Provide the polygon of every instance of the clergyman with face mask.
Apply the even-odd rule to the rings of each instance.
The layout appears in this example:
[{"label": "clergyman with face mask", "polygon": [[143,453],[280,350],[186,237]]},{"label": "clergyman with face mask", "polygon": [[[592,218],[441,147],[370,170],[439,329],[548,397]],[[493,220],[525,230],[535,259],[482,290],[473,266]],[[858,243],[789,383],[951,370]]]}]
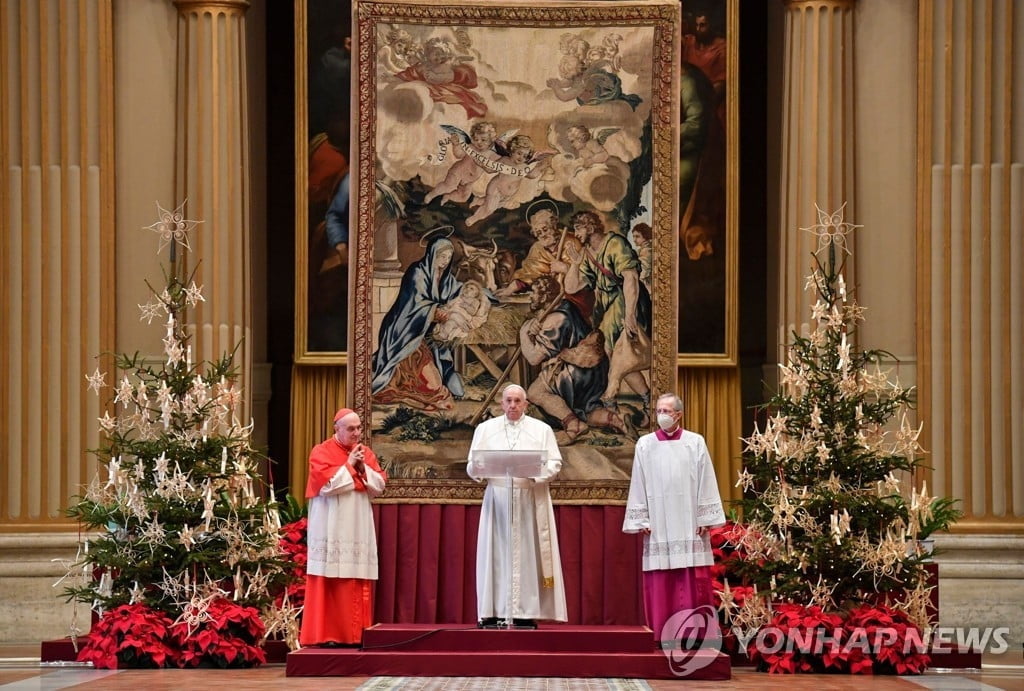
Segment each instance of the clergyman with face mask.
[{"label": "clergyman with face mask", "polygon": [[712,605],[711,568],[713,558],[708,529],[726,523],[713,465],[704,439],[701,435],[681,428],[682,402],[676,394],[666,393],[658,397],[655,410],[658,429],[639,438],[636,445],[623,529],[624,533],[641,533],[643,537],[643,589],[646,623],[652,629],[656,641],[668,641],[681,638],[672,631],[662,632],[675,613]]}]

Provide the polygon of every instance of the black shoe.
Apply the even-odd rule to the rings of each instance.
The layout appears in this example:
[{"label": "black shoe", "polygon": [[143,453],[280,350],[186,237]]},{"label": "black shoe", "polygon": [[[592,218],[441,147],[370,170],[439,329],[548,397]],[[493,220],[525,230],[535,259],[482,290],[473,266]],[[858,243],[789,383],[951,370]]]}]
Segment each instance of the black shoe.
[{"label": "black shoe", "polygon": [[535,620],[529,619],[513,619],[513,627],[519,629],[537,629],[537,624]]},{"label": "black shoe", "polygon": [[478,621],[477,628],[486,629],[494,629],[499,628],[499,619],[496,617],[486,617]]}]

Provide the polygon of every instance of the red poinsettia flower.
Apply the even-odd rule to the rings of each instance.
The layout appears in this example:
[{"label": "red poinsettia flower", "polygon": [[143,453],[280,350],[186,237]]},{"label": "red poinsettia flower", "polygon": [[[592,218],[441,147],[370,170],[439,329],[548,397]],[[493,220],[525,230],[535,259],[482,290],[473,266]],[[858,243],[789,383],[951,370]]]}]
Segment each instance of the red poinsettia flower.
[{"label": "red poinsettia flower", "polygon": [[787,603],[775,606],[773,617],[751,642],[748,647],[748,657],[762,669],[771,673],[823,672],[838,665],[837,651],[842,649],[842,619],[837,614],[824,612],[820,607]]},{"label": "red poinsettia flower", "polygon": [[[256,608],[244,606],[223,598],[218,598],[210,603],[205,611],[186,610],[186,618],[174,624],[171,630],[171,637],[180,651],[179,665],[183,667],[194,667],[205,662],[221,667],[252,667],[266,662],[265,652],[260,644],[266,629]],[[187,620],[192,622],[191,628]]]},{"label": "red poinsettia flower", "polygon": [[931,661],[919,627],[912,623],[906,613],[884,604],[864,604],[850,611],[844,624],[850,639],[850,647],[866,652],[856,666],[850,661],[850,672],[866,674],[921,674]]},{"label": "red poinsettia flower", "polygon": [[172,624],[171,619],[162,612],[140,603],[121,605],[104,613],[93,627],[77,657],[79,662],[92,662],[95,667],[111,669],[128,667],[159,668],[174,662],[175,652],[165,641]]},{"label": "red poinsettia flower", "polygon": [[304,517],[296,521],[287,524],[280,529],[280,535],[279,544],[282,551],[293,563],[292,572],[294,579],[276,599],[278,606],[282,602],[284,593],[287,593],[289,601],[293,606],[298,607],[302,606],[304,602],[306,565],[308,557],[307,542],[308,519]]},{"label": "red poinsettia flower", "polygon": [[282,526],[280,530],[282,545],[285,543],[305,545],[308,521],[307,517],[303,517],[296,521]]}]

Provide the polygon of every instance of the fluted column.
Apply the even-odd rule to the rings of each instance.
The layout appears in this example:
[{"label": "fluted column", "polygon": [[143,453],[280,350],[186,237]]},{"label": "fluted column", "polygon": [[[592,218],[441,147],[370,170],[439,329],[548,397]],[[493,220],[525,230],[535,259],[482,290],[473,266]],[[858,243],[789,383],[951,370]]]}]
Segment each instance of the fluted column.
[{"label": "fluted column", "polygon": [[194,351],[201,359],[214,360],[238,347],[234,360],[245,395],[242,424],[247,424],[251,403],[252,348],[251,344],[250,189],[250,158],[247,107],[245,21],[249,0],[172,0],[178,11],[177,119],[175,185],[177,200],[187,199],[186,217],[203,221],[189,240],[191,248],[184,256],[186,275],[194,270],[194,281],[203,287],[204,299],[190,316]]},{"label": "fluted column", "polygon": [[[845,204],[845,220],[854,221],[854,153],[853,14],[856,0],[786,0],[785,5],[784,34],[784,81],[781,156],[778,307],[776,342],[781,345],[791,341],[791,331],[801,332],[809,317],[813,296],[804,290],[805,278],[812,265],[811,253],[817,248],[818,237],[802,229],[817,223],[816,205],[829,214]],[[849,262],[844,272],[848,278],[852,276],[853,264]]]},{"label": "fluted column", "polygon": [[958,1],[934,0],[919,7],[917,305],[920,415],[925,427],[920,441],[930,453],[932,493],[958,497],[967,517],[957,525],[963,531],[1019,534],[1024,528],[1024,300],[1024,119],[1021,115],[1024,86],[1024,6],[1013,0]]},{"label": "fluted column", "polygon": [[[73,0],[58,3],[29,0],[2,0],[0,8],[0,373],[0,533],[68,524],[63,512],[68,497],[77,493],[96,471],[96,460],[86,451],[99,445],[96,420],[102,413],[107,390],[99,397],[86,390],[85,377],[96,369],[109,370],[116,339],[115,279],[113,6],[111,0]],[[0,586],[0,598],[9,591]]]}]

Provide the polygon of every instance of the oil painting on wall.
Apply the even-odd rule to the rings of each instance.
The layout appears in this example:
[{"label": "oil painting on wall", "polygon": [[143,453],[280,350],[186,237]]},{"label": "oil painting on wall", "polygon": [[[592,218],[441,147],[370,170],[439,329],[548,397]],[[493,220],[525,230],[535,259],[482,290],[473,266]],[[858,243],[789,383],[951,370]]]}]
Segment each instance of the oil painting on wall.
[{"label": "oil painting on wall", "polygon": [[734,0],[683,0],[680,83],[679,269],[678,280],[680,365],[732,365],[736,363],[738,192],[737,110],[737,25],[738,3]]},{"label": "oil painting on wall", "polygon": [[674,388],[677,347],[675,274],[679,249],[678,116],[680,9],[679,2],[486,4],[387,2],[355,3],[355,96],[360,105],[353,128],[353,243],[350,249],[352,312],[348,381],[354,406],[370,424],[371,443],[392,474],[420,499],[458,499],[471,435],[477,422],[501,414],[500,391],[510,382],[527,388],[532,413],[553,425],[563,454],[562,479],[594,499],[594,488],[622,489],[628,480],[635,438],[650,429],[651,395]]},{"label": "oil painting on wall", "polygon": [[351,119],[350,97],[352,68],[351,3],[347,0],[295,0],[296,68],[295,72],[296,124],[296,323],[295,362],[313,364],[339,364],[344,362],[348,344],[349,306],[350,127]]}]

